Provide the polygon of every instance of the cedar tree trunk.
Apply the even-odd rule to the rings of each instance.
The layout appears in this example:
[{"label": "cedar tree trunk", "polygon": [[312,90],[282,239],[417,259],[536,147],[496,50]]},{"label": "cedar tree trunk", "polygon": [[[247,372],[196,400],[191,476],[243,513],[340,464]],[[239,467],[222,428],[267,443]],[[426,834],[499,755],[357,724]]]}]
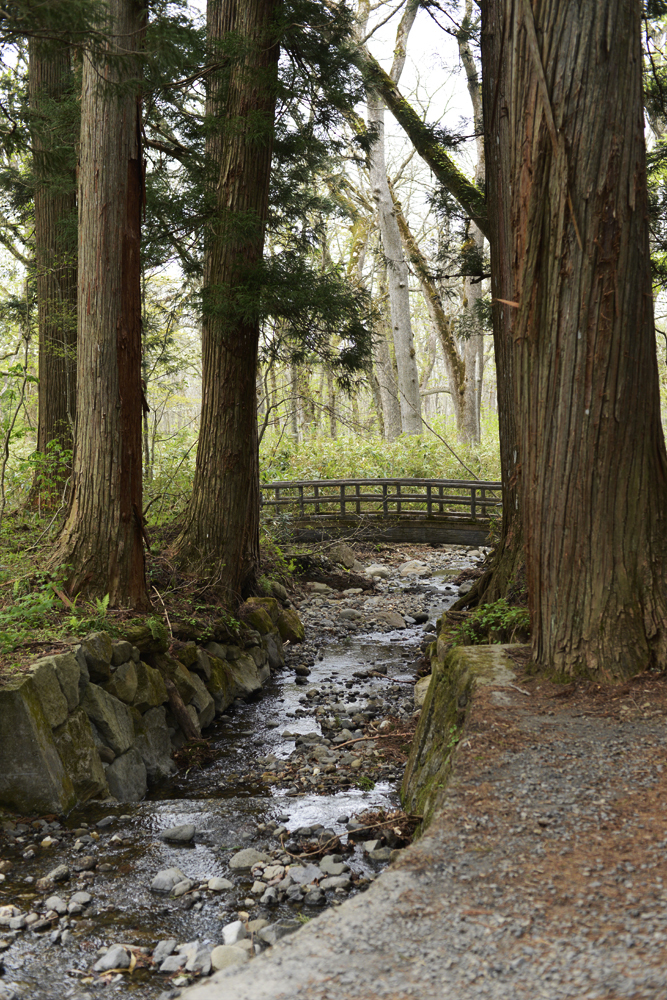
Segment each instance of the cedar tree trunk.
[{"label": "cedar tree trunk", "polygon": [[640,0],[493,0],[508,87],[499,89],[491,133],[503,122],[499,146],[506,146],[510,214],[506,224],[504,267],[511,266],[513,287],[497,283],[493,293],[516,302],[511,323],[518,461],[520,465],[528,583],[535,661],[567,675],[585,674],[603,679],[622,678],[666,661],[667,460],[660,417],[648,233],[640,35]]},{"label": "cedar tree trunk", "polygon": [[[52,441],[64,451],[72,450],[76,410],[76,326],[77,274],[75,234],[76,206],[75,176],[64,177],[59,159],[62,152],[51,139],[53,108],[71,93],[73,82],[69,47],[52,45],[46,48],[35,39],[29,39],[29,83],[34,181],[36,295],[38,311],[39,361],[37,452],[44,455]],[[50,472],[64,477],[67,473],[68,462]],[[40,490],[43,476],[38,471],[34,488]]]},{"label": "cedar tree trunk", "polygon": [[255,385],[260,321],[243,315],[239,299],[262,258],[269,189],[279,48],[275,38],[274,16],[278,0],[209,0],[207,13],[209,37],[214,49],[232,42],[233,54],[227,61],[226,77],[214,79],[210,86],[207,111],[210,127],[207,139],[207,156],[211,169],[215,200],[214,219],[208,234],[205,254],[202,350],[202,415],[192,496],[175,550],[180,561],[216,583],[230,603],[240,600],[253,589],[259,562],[259,476]]},{"label": "cedar tree trunk", "polygon": [[108,5],[110,37],[108,63],[103,56],[84,55],[81,110],[81,136],[79,166],[79,303],[78,316],[77,421],[71,509],[51,559],[51,566],[70,565],[69,588],[71,593],[81,591],[102,597],[108,592],[111,606],[149,607],[145,582],[142,513],[140,224],[143,198],[140,99],[131,81],[138,79],[139,68],[127,54],[139,49],[145,26],[145,5],[139,0],[110,0]]}]

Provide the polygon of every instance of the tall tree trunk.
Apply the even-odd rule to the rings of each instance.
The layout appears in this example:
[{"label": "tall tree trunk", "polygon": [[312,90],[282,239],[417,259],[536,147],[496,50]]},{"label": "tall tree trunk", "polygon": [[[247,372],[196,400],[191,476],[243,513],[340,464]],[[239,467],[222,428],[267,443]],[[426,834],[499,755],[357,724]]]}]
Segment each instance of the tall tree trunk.
[{"label": "tall tree trunk", "polygon": [[604,679],[626,677],[653,665],[667,665],[667,462],[660,416],[647,219],[647,199],[642,97],[641,10],[639,0],[541,0],[533,9],[529,1],[495,0],[504,45],[502,55],[514,99],[507,106],[508,167],[512,176],[509,256],[514,272],[514,381],[534,656],[537,662],[568,675],[586,674]]},{"label": "tall tree trunk", "polygon": [[[481,436],[480,410],[483,363],[483,338],[479,329],[480,325],[478,307],[483,294],[481,282],[467,276],[464,280],[464,305],[467,315],[468,336],[463,347],[465,366],[464,408],[465,416],[462,439],[471,443],[479,443]],[[483,185],[485,177],[485,164],[482,97],[478,74],[470,43],[470,39],[473,28],[473,0],[466,0],[465,16],[457,38],[460,55],[466,73],[467,85],[472,104],[476,141],[477,158],[474,181],[479,188]],[[481,260],[483,252],[484,237],[478,226],[471,221],[469,238],[476,249]]]},{"label": "tall tree trunk", "polygon": [[[51,566],[70,565],[69,591],[82,590],[101,597],[108,593],[111,605],[149,607],[145,579],[142,509],[142,438],[140,230],[143,195],[143,167],[141,145],[141,106],[138,91],[139,66],[127,54],[139,50],[145,29],[145,4],[136,0],[112,0],[108,3],[109,59],[87,53],[84,57],[81,108],[81,135],[79,169],[79,297],[78,324],[77,425],[73,478],[73,495],[69,513],[51,560]],[[126,58],[119,62],[119,47]],[[137,87],[127,85],[137,79]]]},{"label": "tall tree trunk", "polygon": [[514,274],[512,266],[512,238],[509,193],[514,180],[509,152],[509,112],[512,96],[510,65],[505,48],[503,0],[486,0],[482,5],[481,49],[483,70],[482,79],[486,180],[486,203],[493,207],[486,217],[484,232],[490,243],[493,336],[497,379],[497,399],[502,489],[502,518],[491,567],[455,607],[471,607],[481,602],[490,603],[501,597],[525,601],[526,595],[521,472],[517,446],[518,435],[513,386],[514,382],[513,336],[516,311],[514,305]]},{"label": "tall tree trunk", "polygon": [[[403,252],[401,237],[395,214],[386,171],[384,126],[385,110],[384,100],[377,92],[370,90],[367,99],[368,124],[375,130],[375,139],[371,147],[369,159],[371,190],[376,205],[384,255],[387,262],[387,277],[391,314],[392,333],[395,353],[402,432],[408,434],[422,434],[422,429],[419,381],[410,312],[409,281],[408,267]],[[391,76],[393,82],[398,82],[404,65],[407,38],[418,9],[418,4],[410,0],[399,25]]]},{"label": "tall tree trunk", "polygon": [[379,282],[379,297],[381,302],[379,328],[375,333],[373,351],[382,408],[384,436],[386,440],[394,440],[401,434],[401,412],[399,402],[399,395],[393,360],[389,342],[391,334],[391,325],[390,320],[387,316],[387,303],[388,295],[386,283],[386,275],[383,270]]},{"label": "tall tree trunk", "polygon": [[[29,89],[33,156],[34,190],[36,293],[38,312],[39,358],[37,451],[44,455],[54,441],[62,451],[71,451],[76,413],[76,322],[77,273],[76,250],[76,182],[74,168],[63,178],[61,164],[52,160],[60,154],[50,137],[53,123],[53,105],[60,103],[71,94],[73,83],[70,49],[66,46],[45,45],[32,37],[29,41]],[[68,463],[57,463],[56,475],[66,475]],[[34,488],[40,489],[42,477],[38,471]]]},{"label": "tall tree trunk", "polygon": [[277,0],[208,0],[207,27],[214,59],[224,54],[223,69],[212,77],[207,98],[207,116],[212,124],[207,137],[207,153],[215,199],[215,217],[207,236],[204,273],[204,312],[202,342],[202,416],[192,496],[176,546],[178,560],[217,583],[223,596],[231,603],[241,600],[254,586],[259,563],[259,473],[255,387],[260,321],[245,318],[237,303],[237,294],[262,259],[268,202],[279,48],[274,36]]}]

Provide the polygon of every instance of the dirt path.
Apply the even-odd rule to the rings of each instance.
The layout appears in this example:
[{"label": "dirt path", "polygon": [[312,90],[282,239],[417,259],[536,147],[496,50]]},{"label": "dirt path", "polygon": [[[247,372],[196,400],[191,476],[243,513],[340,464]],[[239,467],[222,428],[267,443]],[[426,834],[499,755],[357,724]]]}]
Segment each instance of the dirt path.
[{"label": "dirt path", "polygon": [[595,687],[583,692],[525,677],[517,667],[516,687],[485,688],[474,696],[464,737],[458,747],[447,805],[424,836],[365,893],[324,914],[239,971],[225,971],[181,994],[188,1000],[367,1000],[513,998],[604,1000],[667,997],[667,679],[645,674],[610,697]]}]

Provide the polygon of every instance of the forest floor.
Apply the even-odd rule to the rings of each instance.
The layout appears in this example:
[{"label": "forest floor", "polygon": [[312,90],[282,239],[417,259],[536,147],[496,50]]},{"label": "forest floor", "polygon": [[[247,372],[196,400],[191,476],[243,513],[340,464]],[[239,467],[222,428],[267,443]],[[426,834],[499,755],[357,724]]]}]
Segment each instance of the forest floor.
[{"label": "forest floor", "polygon": [[667,678],[647,673],[616,689],[556,685],[526,674],[518,662],[516,686],[479,689],[474,697],[463,738],[457,748],[447,803],[425,834],[363,894],[324,914],[238,972],[226,971],[183,993],[184,1000],[366,1000],[532,998],[593,1000],[664,999],[667,987]]}]

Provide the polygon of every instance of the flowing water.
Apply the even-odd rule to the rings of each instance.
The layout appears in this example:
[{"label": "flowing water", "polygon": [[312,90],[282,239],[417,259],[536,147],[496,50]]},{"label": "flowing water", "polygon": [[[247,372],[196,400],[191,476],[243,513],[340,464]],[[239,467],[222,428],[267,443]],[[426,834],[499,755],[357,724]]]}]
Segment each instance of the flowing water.
[{"label": "flowing water", "polygon": [[[356,787],[327,794],[267,786],[256,777],[247,780],[244,775],[263,772],[262,758],[289,759],[296,735],[322,731],[310,704],[289,666],[274,677],[255,701],[238,705],[206,731],[216,757],[213,765],[183,773],[153,788],[148,798],[138,804],[90,805],[68,817],[61,828],[49,832],[60,842],[46,848],[39,847],[44,831],[17,830],[14,840],[2,838],[2,858],[13,863],[0,887],[2,904],[12,903],[25,913],[34,905],[38,912],[44,895],[37,892],[33,883],[61,862],[73,867],[84,853],[95,859],[96,872],[75,874],[54,891],[66,901],[79,888],[88,890],[94,898],[83,914],[61,920],[43,933],[1,930],[4,966],[0,989],[30,1000],[94,997],[104,985],[103,995],[159,996],[171,984],[162,976],[138,963],[132,974],[118,973],[101,980],[90,973],[100,947],[122,942],[145,948],[148,955],[160,939],[220,944],[222,927],[243,911],[275,921],[305,909],[286,902],[268,912],[249,896],[253,881],[250,873],[230,873],[228,861],[234,851],[247,846],[274,852],[280,845],[264,827],[272,820],[292,829],[319,824],[345,835],[345,818],[369,808],[398,806],[398,781],[395,773],[368,792]],[[414,663],[424,639],[424,624],[392,632],[358,631],[348,636],[320,636],[320,652],[312,658],[307,688],[318,688],[325,703],[350,699],[350,712],[370,698],[380,698],[388,706],[408,703],[415,680]],[[177,901],[151,892],[148,886],[158,871],[175,866],[200,884],[215,876],[229,877],[235,888],[222,893],[203,891]],[[432,622],[457,596],[447,580],[466,563],[459,562],[455,569],[442,568],[417,583]],[[364,888],[386,865],[369,861],[359,846],[345,859],[362,880],[352,891]],[[177,846],[159,839],[159,832],[186,822],[195,825],[196,836],[192,846]],[[392,583],[393,594],[408,586],[414,595],[415,581]],[[339,903],[342,896],[327,892],[328,905]],[[87,842],[77,851],[73,846],[82,836]],[[105,817],[112,817],[107,826],[95,827]],[[379,668],[387,674],[363,676]]]}]

